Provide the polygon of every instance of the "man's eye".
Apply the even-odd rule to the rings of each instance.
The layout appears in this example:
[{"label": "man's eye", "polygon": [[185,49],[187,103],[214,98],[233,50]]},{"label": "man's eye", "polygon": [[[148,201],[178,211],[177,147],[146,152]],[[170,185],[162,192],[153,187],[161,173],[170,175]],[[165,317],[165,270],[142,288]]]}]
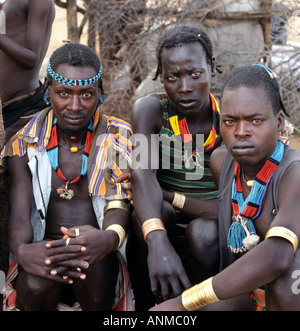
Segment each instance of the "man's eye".
[{"label": "man's eye", "polygon": [[176,80],[176,76],[172,75],[170,76],[169,76],[166,78],[170,81],[175,81]]},{"label": "man's eye", "polygon": [[68,95],[68,93],[64,91],[60,91],[59,94],[60,96],[64,96],[63,97]]},{"label": "man's eye", "polygon": [[263,123],[264,120],[262,119],[254,119],[253,118],[252,123],[256,124],[260,124]]},{"label": "man's eye", "polygon": [[234,122],[232,121],[234,120],[224,120],[224,124],[230,126],[231,124],[232,126]]},{"label": "man's eye", "polygon": [[201,72],[194,72],[191,74],[193,78],[197,78],[201,76]]},{"label": "man's eye", "polygon": [[87,98],[90,97],[91,97],[92,94],[88,92],[84,93],[83,96]]}]

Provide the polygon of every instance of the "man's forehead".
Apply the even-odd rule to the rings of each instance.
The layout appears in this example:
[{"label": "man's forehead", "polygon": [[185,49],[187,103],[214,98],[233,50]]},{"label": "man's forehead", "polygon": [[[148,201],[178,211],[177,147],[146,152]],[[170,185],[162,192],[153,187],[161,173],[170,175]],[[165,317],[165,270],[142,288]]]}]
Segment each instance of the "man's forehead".
[{"label": "man's forehead", "polygon": [[270,116],[274,115],[273,111],[272,104],[265,91],[263,88],[253,87],[240,86],[231,90],[225,90],[222,97],[221,101],[220,108],[221,117],[235,117],[252,118],[258,116]]},{"label": "man's forehead", "polygon": [[[60,74],[66,74],[80,76],[80,75],[83,76],[79,78],[84,79],[89,78],[91,74],[94,75],[95,75],[96,71],[95,69],[89,66],[77,65],[76,66],[65,63],[66,64],[60,64],[55,71]],[[84,77],[85,74],[89,74],[89,76]]]},{"label": "man's forehead", "polygon": [[169,47],[163,48],[162,53],[162,55],[166,55],[169,57],[171,54],[181,52],[185,52],[189,53],[190,56],[201,57],[206,57],[206,54],[204,49],[201,43],[197,42],[187,42],[189,43],[184,43],[172,46],[173,47]]},{"label": "man's forehead", "polygon": [[207,62],[206,55],[201,44],[194,42],[196,43],[183,44],[182,47],[174,47],[165,49],[162,54],[162,66],[172,66],[173,64],[177,65],[178,62],[183,63],[187,65],[202,66],[207,67]]}]

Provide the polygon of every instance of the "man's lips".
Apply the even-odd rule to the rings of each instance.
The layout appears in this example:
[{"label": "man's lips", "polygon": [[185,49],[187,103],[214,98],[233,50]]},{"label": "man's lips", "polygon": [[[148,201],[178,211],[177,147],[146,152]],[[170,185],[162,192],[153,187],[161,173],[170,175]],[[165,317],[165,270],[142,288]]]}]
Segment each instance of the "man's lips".
[{"label": "man's lips", "polygon": [[178,104],[183,107],[189,107],[193,106],[196,102],[196,100],[194,99],[182,99],[178,101]]},{"label": "man's lips", "polygon": [[252,153],[255,149],[256,148],[252,145],[248,143],[237,143],[232,147],[232,151],[236,154],[247,154]]},{"label": "man's lips", "polygon": [[84,118],[85,117],[79,116],[64,116],[65,121],[69,122],[67,123],[77,124],[81,122]]}]

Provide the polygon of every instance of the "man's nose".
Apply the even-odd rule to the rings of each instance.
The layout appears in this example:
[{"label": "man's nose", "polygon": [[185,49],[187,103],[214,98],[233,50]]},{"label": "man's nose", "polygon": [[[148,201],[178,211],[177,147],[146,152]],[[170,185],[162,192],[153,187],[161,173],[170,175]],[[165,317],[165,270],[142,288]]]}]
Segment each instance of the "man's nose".
[{"label": "man's nose", "polygon": [[181,93],[185,94],[191,92],[192,90],[191,84],[189,83],[189,79],[186,77],[184,77],[180,79],[180,84],[178,92]]},{"label": "man's nose", "polygon": [[252,135],[251,134],[251,132],[249,123],[245,121],[238,121],[237,126],[236,124],[235,135],[241,137]]},{"label": "man's nose", "polygon": [[73,111],[79,111],[81,108],[81,104],[79,96],[72,96],[68,105],[68,108]]}]

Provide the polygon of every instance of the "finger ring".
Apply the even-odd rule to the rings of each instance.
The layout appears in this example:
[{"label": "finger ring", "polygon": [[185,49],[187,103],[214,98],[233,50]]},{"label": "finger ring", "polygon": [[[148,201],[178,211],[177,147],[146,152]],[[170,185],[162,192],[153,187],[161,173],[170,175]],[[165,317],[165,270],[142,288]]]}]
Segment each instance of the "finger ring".
[{"label": "finger ring", "polygon": [[80,234],[79,229],[80,228],[75,228],[75,237],[79,237]]},{"label": "finger ring", "polygon": [[76,268],[78,272],[82,272],[82,270],[78,267]]},{"label": "finger ring", "polygon": [[69,236],[66,240],[65,246],[68,246],[71,239]]}]

